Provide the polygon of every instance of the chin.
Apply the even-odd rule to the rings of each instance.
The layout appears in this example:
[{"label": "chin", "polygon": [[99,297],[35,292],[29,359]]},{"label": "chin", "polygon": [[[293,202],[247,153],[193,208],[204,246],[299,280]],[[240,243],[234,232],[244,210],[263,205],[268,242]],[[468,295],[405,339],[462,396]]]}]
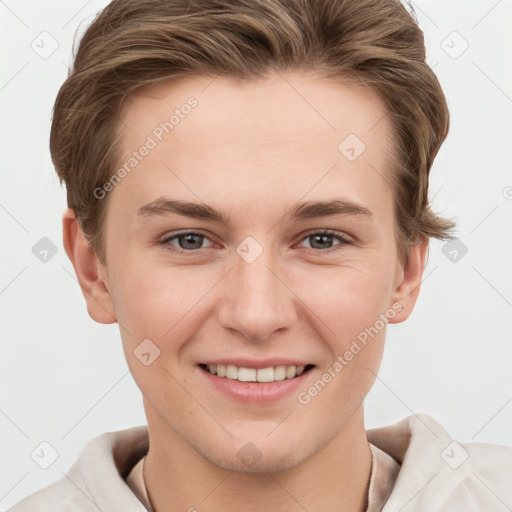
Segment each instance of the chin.
[{"label": "chin", "polygon": [[261,437],[253,437],[254,442],[248,441],[230,443],[221,447],[213,445],[205,446],[196,446],[196,451],[203,457],[214,465],[229,471],[240,473],[253,474],[277,473],[291,469],[302,463],[314,454],[314,446],[308,446],[298,440],[294,440],[290,437],[287,442],[277,438],[273,440],[262,435]]},{"label": "chin", "polygon": [[214,465],[229,471],[248,474],[255,474],[276,473],[289,470],[303,463],[312,457],[328,443],[330,439],[328,435],[313,436],[307,432],[318,431],[317,425],[294,425],[292,429],[286,422],[279,423],[273,422],[255,422],[246,420],[229,425],[227,429],[235,435],[231,439],[223,435],[222,438],[213,435],[207,440],[202,437],[188,437],[188,441],[202,457]]},{"label": "chin", "polygon": [[257,454],[252,461],[247,456],[241,456],[237,453],[234,457],[210,457],[203,455],[213,464],[226,470],[233,472],[249,474],[259,474],[276,473],[288,470],[293,468],[300,464],[307,457],[302,450],[300,456],[295,452],[281,454],[271,453],[267,455],[259,454],[260,458],[256,460]]}]

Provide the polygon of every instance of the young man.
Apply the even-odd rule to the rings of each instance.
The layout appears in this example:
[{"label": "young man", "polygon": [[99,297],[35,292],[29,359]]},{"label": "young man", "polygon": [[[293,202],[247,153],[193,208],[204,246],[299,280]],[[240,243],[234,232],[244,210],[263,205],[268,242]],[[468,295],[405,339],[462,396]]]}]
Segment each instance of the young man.
[{"label": "young man", "polygon": [[411,313],[419,292],[429,237],[448,238],[454,225],[429,210],[428,173],[448,130],[448,110],[439,83],[425,62],[423,36],[412,16],[395,0],[236,0],[158,1],[122,0],[112,2],[87,30],[80,43],[73,70],[56,99],[50,148],[58,175],[66,183],[69,209],[64,213],[64,245],[82,288],[90,316],[99,323],[118,322],[128,365],[142,393],[148,426],[106,433],[90,441],[67,476],[23,500],[11,510],[192,511],[452,511],[511,510],[512,449],[500,445],[456,443],[433,418],[414,414],[395,425],[365,431],[362,403],[377,376],[388,323],[404,322]]}]

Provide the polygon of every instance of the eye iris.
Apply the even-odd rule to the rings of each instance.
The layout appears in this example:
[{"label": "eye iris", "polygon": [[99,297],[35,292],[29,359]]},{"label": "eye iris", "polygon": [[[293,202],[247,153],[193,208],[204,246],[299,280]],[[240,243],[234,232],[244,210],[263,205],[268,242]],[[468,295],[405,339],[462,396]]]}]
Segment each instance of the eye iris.
[{"label": "eye iris", "polygon": [[[200,248],[201,244],[202,244],[202,240],[204,237],[203,235],[195,234],[185,234],[178,237],[180,248],[185,249],[195,249]],[[183,244],[181,243],[183,239],[185,240],[185,244],[192,243],[192,245],[194,245],[193,241],[190,241],[197,237],[199,240],[199,244],[197,244],[197,240],[194,247],[183,247]]]},{"label": "eye iris", "polygon": [[[317,239],[321,239],[324,243],[326,239],[331,239],[333,235],[329,234],[315,234],[310,236],[313,240]],[[321,242],[320,247],[314,247],[315,243],[311,243],[314,248],[328,248],[332,247],[332,239],[330,243],[327,242],[327,245],[322,245],[322,243]]]}]

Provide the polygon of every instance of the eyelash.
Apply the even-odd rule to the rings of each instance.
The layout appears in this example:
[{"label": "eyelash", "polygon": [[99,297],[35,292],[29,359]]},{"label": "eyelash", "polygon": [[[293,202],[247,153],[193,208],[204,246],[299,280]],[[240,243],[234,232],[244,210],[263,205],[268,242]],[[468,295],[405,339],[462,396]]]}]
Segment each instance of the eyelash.
[{"label": "eyelash", "polygon": [[[209,237],[207,233],[201,230],[196,230],[192,231],[185,231],[174,234],[167,237],[160,242],[160,244],[165,246],[170,250],[180,255],[193,255],[202,249],[194,249],[186,250],[175,248],[170,245],[171,241],[183,236],[190,235],[199,235],[209,239]],[[331,253],[341,246],[354,243],[341,233],[336,231],[328,230],[317,230],[308,233],[302,237],[301,242],[308,238],[318,235],[330,235],[338,239],[341,243],[325,250],[317,249],[309,249],[312,251],[319,253]]]}]

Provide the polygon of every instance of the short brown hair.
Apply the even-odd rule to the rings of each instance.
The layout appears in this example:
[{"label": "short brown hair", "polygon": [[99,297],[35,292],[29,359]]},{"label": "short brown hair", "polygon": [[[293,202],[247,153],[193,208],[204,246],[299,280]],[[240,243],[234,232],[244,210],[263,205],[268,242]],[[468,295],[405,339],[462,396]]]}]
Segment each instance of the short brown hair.
[{"label": "short brown hair", "polygon": [[90,244],[102,262],[106,261],[103,233],[107,199],[99,200],[93,191],[110,179],[119,163],[119,112],[125,99],[144,88],[165,80],[197,76],[223,76],[241,79],[261,78],[271,71],[307,69],[320,71],[324,77],[356,79],[369,86],[384,102],[392,126],[394,142],[392,180],[395,196],[395,212],[398,249],[401,260],[407,263],[410,247],[427,238],[449,239],[455,223],[435,215],[430,209],[428,197],[428,176],[434,159],[449,130],[449,113],[445,97],[436,76],[425,61],[424,39],[411,7],[412,14],[397,0],[113,0],[95,19],[81,38],[70,74],[59,91],[54,108],[50,139],[52,159],[61,182],[66,182],[68,206],[73,209]]}]

